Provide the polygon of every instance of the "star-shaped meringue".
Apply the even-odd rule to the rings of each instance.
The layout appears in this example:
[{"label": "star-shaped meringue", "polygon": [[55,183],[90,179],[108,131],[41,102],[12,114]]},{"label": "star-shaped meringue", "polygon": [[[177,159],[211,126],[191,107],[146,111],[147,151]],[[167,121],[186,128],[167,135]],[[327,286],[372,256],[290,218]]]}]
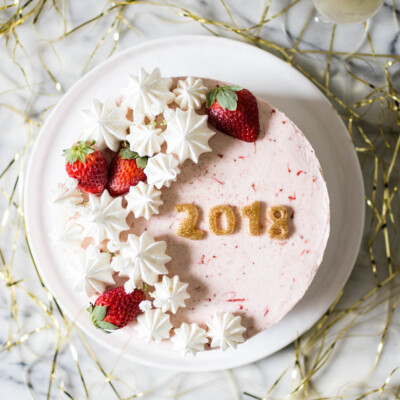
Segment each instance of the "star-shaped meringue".
[{"label": "star-shaped meringue", "polygon": [[198,351],[204,351],[204,345],[208,342],[208,338],[206,336],[206,331],[198,326],[198,324],[194,323],[190,324],[186,323],[182,323],[180,327],[174,330],[174,336],[170,339],[174,344],[174,350],[181,352],[182,355],[191,354],[195,356]]},{"label": "star-shaped meringue", "polygon": [[54,247],[58,250],[65,252],[71,252],[75,251],[80,248],[83,241],[83,227],[78,224],[75,219],[68,219],[62,222],[55,223],[54,232],[50,236],[52,240]]},{"label": "star-shaped meringue", "polygon": [[108,148],[115,152],[119,150],[120,141],[124,141],[127,135],[127,130],[131,123],[127,118],[128,107],[125,105],[118,106],[113,98],[108,98],[103,105],[99,100],[95,99],[93,101],[92,108],[89,110],[83,110],[84,120],[82,127],[84,140],[95,140],[96,146],[101,150]]},{"label": "star-shaped meringue", "polygon": [[131,186],[129,192],[125,197],[127,204],[127,209],[133,212],[136,219],[137,218],[143,217],[148,220],[149,220],[152,215],[159,213],[159,207],[164,203],[161,199],[161,191],[157,189],[152,185],[147,184],[143,182],[139,182],[136,186]]},{"label": "star-shaped meringue", "polygon": [[221,313],[223,312],[217,312],[214,317],[211,321],[207,322],[208,329],[207,336],[212,339],[211,343],[211,347],[220,347],[224,351],[229,348],[236,348],[238,343],[244,342],[243,334],[247,329],[241,325],[241,316],[235,316],[229,312]]},{"label": "star-shaped meringue", "polygon": [[103,293],[107,285],[113,284],[115,283],[112,277],[113,271],[110,265],[110,255],[99,250],[96,246],[91,245],[86,249],[79,248],[73,262],[71,262],[70,269],[74,290],[78,292],[86,292],[87,296],[90,297],[97,293]]},{"label": "star-shaped meringue", "polygon": [[163,134],[167,144],[167,153],[172,153],[178,156],[180,164],[188,158],[197,163],[202,153],[212,151],[207,142],[216,133],[207,127],[207,115],[199,115],[192,109],[185,111],[176,108],[176,110],[165,113],[165,117],[167,124],[167,128]]},{"label": "star-shaped meringue", "polygon": [[139,237],[133,234],[128,235],[128,240],[123,245],[120,250],[120,254],[114,257],[112,263],[112,267],[123,277],[127,277],[128,281],[125,288],[127,292],[131,292],[136,285],[141,280],[150,285],[156,283],[159,275],[165,274],[168,272],[165,266],[171,259],[166,253],[166,243],[163,241],[155,241],[149,232],[145,232]]},{"label": "star-shaped meringue", "polygon": [[89,193],[89,201],[82,209],[81,214],[78,219],[79,224],[84,227],[84,236],[93,238],[96,244],[100,244],[103,240],[108,239],[117,242],[119,241],[119,235],[122,231],[130,229],[125,219],[130,212],[122,207],[122,197],[112,198],[106,189],[100,197]]},{"label": "star-shaped meringue", "polygon": [[140,123],[138,124],[134,124],[130,126],[130,132],[126,139],[130,145],[130,149],[138,153],[140,157],[147,156],[152,156],[156,153],[161,152],[161,146],[165,140],[163,136],[161,135],[162,129],[158,128],[153,124],[146,124]]},{"label": "star-shaped meringue", "polygon": [[83,201],[82,195],[78,188],[78,180],[73,178],[67,177],[64,183],[57,183],[57,189],[51,193],[52,203],[56,206],[60,205],[69,207],[70,206],[75,206]]},{"label": "star-shaped meringue", "polygon": [[178,167],[179,162],[170,154],[158,153],[156,156],[149,158],[146,166],[144,172],[146,175],[148,184],[153,185],[158,189],[161,189],[163,186],[170,187],[171,183],[177,179],[177,175],[180,173],[180,169]]},{"label": "star-shaped meringue", "polygon": [[145,311],[137,317],[137,324],[134,328],[138,331],[139,337],[143,338],[149,343],[152,341],[159,342],[163,339],[169,338],[170,332],[172,325],[170,321],[170,316],[164,313],[159,309],[150,309]]},{"label": "star-shaped meringue", "polygon": [[163,312],[171,311],[174,315],[176,313],[179,307],[185,307],[185,300],[191,297],[189,295],[187,292],[188,283],[184,283],[180,281],[178,276],[174,276],[172,279],[164,275],[161,282],[154,284],[155,290],[151,295],[154,299],[154,306],[162,309]]},{"label": "star-shaped meringue", "polygon": [[186,110],[190,108],[196,109],[200,109],[206,100],[206,95],[209,90],[203,84],[202,79],[195,79],[189,76],[186,80],[179,80],[176,88],[172,91],[176,95],[175,102],[181,109]]},{"label": "star-shaped meringue", "polygon": [[143,116],[153,119],[164,111],[168,105],[174,101],[175,95],[170,90],[172,83],[172,78],[162,78],[159,68],[154,69],[150,74],[142,68],[137,76],[129,76],[129,80],[128,87],[121,89],[121,93],[125,97],[124,102],[128,107],[134,110],[134,120],[137,122],[143,120]]}]

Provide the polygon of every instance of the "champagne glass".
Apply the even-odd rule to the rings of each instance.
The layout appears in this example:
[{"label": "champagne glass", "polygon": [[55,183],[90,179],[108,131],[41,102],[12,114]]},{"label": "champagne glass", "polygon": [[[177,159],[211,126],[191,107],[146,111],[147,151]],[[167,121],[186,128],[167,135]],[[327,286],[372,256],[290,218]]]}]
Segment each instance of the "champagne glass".
[{"label": "champagne glass", "polygon": [[305,20],[308,18],[310,11],[314,10],[313,18],[309,19],[307,28],[303,33],[305,42],[312,43],[315,50],[327,50],[331,44],[330,41],[335,27],[335,39],[333,45],[333,50],[345,53],[349,55],[357,51],[365,42],[370,20],[378,11],[385,1],[383,0],[305,0],[300,2],[285,14],[284,29],[290,42],[295,43],[295,35],[291,34],[290,29],[291,26],[298,27],[298,20]]},{"label": "champagne glass", "polygon": [[351,24],[364,22],[370,19],[380,8],[383,4],[385,0],[313,0],[314,5],[318,12],[329,21],[340,24]]}]

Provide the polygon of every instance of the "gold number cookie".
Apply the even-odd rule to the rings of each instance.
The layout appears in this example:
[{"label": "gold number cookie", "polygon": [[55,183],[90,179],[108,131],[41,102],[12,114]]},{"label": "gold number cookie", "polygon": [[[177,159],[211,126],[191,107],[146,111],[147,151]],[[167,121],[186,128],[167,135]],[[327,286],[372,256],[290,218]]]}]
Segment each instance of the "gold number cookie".
[{"label": "gold number cookie", "polygon": [[285,206],[272,206],[268,208],[268,215],[272,223],[268,230],[268,234],[271,239],[277,239],[281,240],[287,238],[289,233],[289,230],[287,226],[287,210]]},{"label": "gold number cookie", "polygon": [[195,228],[198,218],[198,211],[195,205],[189,204],[181,204],[175,206],[175,209],[178,213],[186,211],[187,215],[180,224],[176,232],[179,236],[193,240],[198,240],[202,238],[204,232],[196,228]]},{"label": "gold number cookie", "polygon": [[[234,232],[235,226],[235,217],[232,208],[226,205],[219,205],[211,208],[208,215],[209,219],[209,225],[210,229],[214,234],[219,235],[228,235]],[[226,219],[226,229],[221,229],[218,225],[218,217],[222,214],[224,214]]]},{"label": "gold number cookie", "polygon": [[258,236],[259,234],[259,223],[260,207],[260,203],[257,201],[253,203],[242,208],[242,214],[243,216],[248,218],[249,220],[248,227],[248,231],[250,235],[254,236]]}]

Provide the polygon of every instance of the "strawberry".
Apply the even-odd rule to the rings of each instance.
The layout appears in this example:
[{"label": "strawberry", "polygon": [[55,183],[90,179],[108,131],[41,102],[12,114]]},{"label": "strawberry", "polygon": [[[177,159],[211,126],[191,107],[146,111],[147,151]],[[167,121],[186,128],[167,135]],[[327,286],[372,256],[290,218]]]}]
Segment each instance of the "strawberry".
[{"label": "strawberry", "polygon": [[130,187],[136,185],[141,181],[145,181],[146,176],[143,170],[146,166],[148,157],[141,157],[135,152],[131,151],[126,143],[124,143],[119,152],[112,160],[109,171],[108,186],[108,190],[112,196],[117,196],[128,192]]},{"label": "strawberry", "polygon": [[95,141],[88,143],[81,141],[69,149],[64,150],[63,154],[66,158],[66,170],[69,176],[78,180],[78,187],[90,193],[99,194],[103,192],[106,186],[108,169],[106,160],[102,152],[94,148]]},{"label": "strawberry", "polygon": [[241,140],[248,142],[254,142],[258,137],[260,129],[257,101],[254,95],[249,91],[238,86],[221,86],[212,90],[207,94],[206,109],[208,116],[208,122],[217,129],[222,132]]},{"label": "strawberry", "polygon": [[127,294],[123,286],[108,290],[96,299],[95,303],[90,305],[87,310],[90,314],[91,319],[94,326],[102,330],[103,332],[108,333],[113,330],[122,328],[134,320],[141,312],[139,305],[141,302],[145,300],[145,293],[140,289],[135,289],[132,293]]}]

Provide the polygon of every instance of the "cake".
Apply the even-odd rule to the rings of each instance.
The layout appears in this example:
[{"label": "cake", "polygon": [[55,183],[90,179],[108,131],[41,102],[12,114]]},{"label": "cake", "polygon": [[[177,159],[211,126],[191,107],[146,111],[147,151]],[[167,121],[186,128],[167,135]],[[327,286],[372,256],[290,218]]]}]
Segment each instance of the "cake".
[{"label": "cake", "polygon": [[319,162],[311,145],[295,124],[276,108],[241,87],[203,78],[185,77],[163,78],[158,68],[149,73],[142,69],[137,76],[128,76],[128,85],[103,102],[95,99],[82,114],[82,123],[71,140],[72,149],[65,151],[67,172],[64,182],[59,182],[54,195],[55,230],[52,234],[54,245],[68,254],[67,283],[79,296],[86,296],[91,305],[88,311],[94,325],[104,331],[130,330],[133,337],[187,354],[205,350],[233,348],[276,323],[287,314],[304,295],[321,264],[329,234],[329,197]]}]

